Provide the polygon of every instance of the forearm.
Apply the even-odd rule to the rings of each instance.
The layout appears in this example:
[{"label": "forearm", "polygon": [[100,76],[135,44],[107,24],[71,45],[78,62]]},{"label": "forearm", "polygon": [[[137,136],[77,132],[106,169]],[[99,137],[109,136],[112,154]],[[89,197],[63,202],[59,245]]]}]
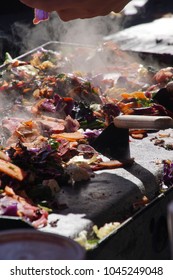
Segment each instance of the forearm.
[{"label": "forearm", "polygon": [[112,11],[116,12],[120,12],[130,0],[103,0],[70,0],[19,0],[23,3],[31,7],[43,10],[49,12],[56,11],[62,19],[66,21],[78,18],[89,18],[99,16],[103,16],[108,14]]}]

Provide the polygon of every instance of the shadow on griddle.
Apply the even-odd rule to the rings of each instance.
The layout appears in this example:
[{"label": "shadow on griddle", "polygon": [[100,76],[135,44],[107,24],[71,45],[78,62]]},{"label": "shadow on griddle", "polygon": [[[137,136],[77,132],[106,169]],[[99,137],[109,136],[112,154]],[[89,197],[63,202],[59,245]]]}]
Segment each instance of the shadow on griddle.
[{"label": "shadow on griddle", "polygon": [[[100,174],[96,174],[94,178],[87,182],[81,183],[73,187],[67,186],[63,187],[63,190],[59,193],[58,199],[60,202],[65,200],[67,207],[66,209],[61,211],[61,214],[76,213],[81,214],[85,214],[87,218],[91,220],[100,227],[105,223],[116,221],[123,221],[129,217],[134,214],[133,204],[140,199],[145,195],[149,198],[153,198],[158,188],[155,176],[151,172],[139,165],[135,163],[131,168],[113,170],[114,174],[108,171],[106,172],[101,172]],[[131,174],[135,176],[137,179],[141,180],[141,184],[139,184],[139,181],[134,178],[134,182]]]},{"label": "shadow on griddle", "polygon": [[127,167],[126,170],[141,181],[145,189],[145,191],[144,195],[148,195],[149,200],[150,199],[153,199],[159,192],[159,188],[157,174],[154,174],[147,169],[140,165],[141,164],[136,163],[130,167],[131,168]]},{"label": "shadow on griddle", "polygon": [[0,216],[0,231],[3,230],[22,229],[26,228],[30,229],[28,228],[34,229],[32,225],[30,223],[23,220],[21,218],[9,216],[10,217],[6,216]]}]

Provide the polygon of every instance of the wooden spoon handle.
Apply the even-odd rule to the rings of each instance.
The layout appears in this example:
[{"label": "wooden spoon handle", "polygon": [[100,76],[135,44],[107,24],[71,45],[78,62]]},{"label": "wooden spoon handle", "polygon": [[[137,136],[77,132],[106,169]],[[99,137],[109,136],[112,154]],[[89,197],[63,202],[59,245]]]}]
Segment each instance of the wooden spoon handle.
[{"label": "wooden spoon handle", "polygon": [[131,115],[122,115],[115,118],[114,119],[114,125],[117,127],[121,128],[125,128],[130,129],[130,128],[141,129],[139,128],[156,130],[172,128],[173,126],[173,120],[171,117],[163,116],[157,116]]}]

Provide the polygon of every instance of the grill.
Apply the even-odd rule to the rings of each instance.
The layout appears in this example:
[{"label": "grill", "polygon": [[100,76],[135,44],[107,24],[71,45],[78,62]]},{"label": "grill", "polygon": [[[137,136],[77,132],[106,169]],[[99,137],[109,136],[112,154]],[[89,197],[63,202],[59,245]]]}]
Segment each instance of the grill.
[{"label": "grill", "polygon": [[[173,197],[172,189],[171,188],[158,196],[160,175],[162,171],[162,167],[156,166],[155,161],[167,158],[173,160],[173,152],[165,150],[153,145],[150,139],[146,138],[140,141],[135,140],[130,143],[130,150],[131,156],[135,158],[135,164],[130,167],[119,169],[98,171],[95,176],[91,181],[84,183],[77,187],[71,188],[65,186],[58,195],[58,200],[67,203],[68,208],[59,210],[58,214],[54,213],[50,214],[50,221],[59,220],[57,227],[46,227],[41,230],[66,235],[72,238],[76,237],[81,230],[89,230],[94,223],[99,226],[114,221],[122,221],[121,226],[101,241],[91,250],[87,252],[87,259],[169,259],[170,257],[166,218],[167,212],[167,204]],[[32,54],[41,49],[54,50],[63,49],[66,53],[72,51],[76,48],[82,47],[92,52],[93,46],[81,46],[74,44],[67,44],[59,42],[49,42],[31,51],[21,55],[18,59],[27,61]],[[0,228],[3,229],[30,227],[31,226],[18,219],[0,217]],[[131,206],[144,194],[150,198],[151,202],[135,213]],[[156,132],[151,132],[150,138],[156,137]],[[6,67],[2,65],[1,70]],[[165,57],[159,56],[161,58],[165,59]],[[145,61],[147,59],[145,53]]]}]

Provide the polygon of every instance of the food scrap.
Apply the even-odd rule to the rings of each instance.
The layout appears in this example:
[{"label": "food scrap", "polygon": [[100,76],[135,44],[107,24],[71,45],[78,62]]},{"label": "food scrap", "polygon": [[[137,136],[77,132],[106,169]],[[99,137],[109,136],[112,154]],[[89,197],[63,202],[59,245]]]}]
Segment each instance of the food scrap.
[{"label": "food scrap", "polygon": [[146,205],[150,202],[149,201],[148,197],[144,195],[141,199],[139,199],[133,203],[133,209],[136,210],[137,210]]},{"label": "food scrap", "polygon": [[97,227],[99,226],[94,225],[93,228],[93,230],[96,235],[99,239],[103,239],[120,226],[120,223],[118,222],[114,222],[112,223],[107,223],[103,226],[99,228]]},{"label": "food scrap", "polygon": [[111,222],[103,225],[102,227],[98,228],[97,224],[93,226],[91,232],[87,232],[86,230],[81,231],[78,235],[74,240],[77,242],[87,250],[93,249],[98,243],[100,241],[107,237],[110,234],[115,230],[119,228],[120,224],[119,222]]},{"label": "food scrap", "polygon": [[49,18],[49,13],[39,9],[34,9],[34,16],[33,23],[36,24],[40,23],[42,21],[48,20]]},{"label": "food scrap", "polygon": [[32,203],[27,201],[28,199],[15,194],[14,190],[10,187],[6,186],[3,191],[0,195],[0,215],[12,216],[21,218],[25,221],[31,223],[33,227],[38,228],[39,228],[43,227],[47,225],[47,222],[48,212],[36,206],[32,205]]}]

